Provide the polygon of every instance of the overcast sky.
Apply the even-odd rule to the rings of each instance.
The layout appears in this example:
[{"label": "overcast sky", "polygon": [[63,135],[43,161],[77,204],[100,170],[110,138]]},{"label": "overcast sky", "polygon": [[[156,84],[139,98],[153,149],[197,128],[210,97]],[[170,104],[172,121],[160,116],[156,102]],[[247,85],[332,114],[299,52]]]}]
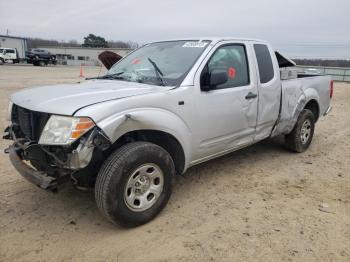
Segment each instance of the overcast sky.
[{"label": "overcast sky", "polygon": [[30,37],[37,37],[60,40],[77,40],[81,43],[84,36],[93,33],[104,37],[108,40],[131,40],[143,43],[155,40],[197,36],[232,36],[256,38],[268,40],[278,49],[293,57],[301,56],[306,57],[350,58],[350,0],[203,0],[150,0],[146,1],[128,0],[50,0],[0,0],[0,34],[6,34],[7,28],[10,35]]}]

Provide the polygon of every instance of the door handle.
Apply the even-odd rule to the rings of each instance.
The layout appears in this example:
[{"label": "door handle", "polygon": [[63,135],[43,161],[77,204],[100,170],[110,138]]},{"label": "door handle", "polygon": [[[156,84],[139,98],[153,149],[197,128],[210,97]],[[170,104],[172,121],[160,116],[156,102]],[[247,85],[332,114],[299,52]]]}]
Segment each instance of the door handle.
[{"label": "door handle", "polygon": [[257,94],[255,94],[251,92],[250,92],[246,95],[245,99],[250,100],[248,99],[253,99],[257,97]]}]

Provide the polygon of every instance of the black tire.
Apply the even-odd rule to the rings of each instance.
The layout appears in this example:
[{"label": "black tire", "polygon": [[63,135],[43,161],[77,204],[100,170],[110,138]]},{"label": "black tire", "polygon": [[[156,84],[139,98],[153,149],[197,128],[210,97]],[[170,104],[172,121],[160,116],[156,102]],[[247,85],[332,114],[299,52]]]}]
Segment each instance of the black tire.
[{"label": "black tire", "polygon": [[[285,143],[287,148],[292,151],[300,153],[303,152],[308,149],[312,141],[313,136],[315,127],[315,117],[311,110],[305,109],[299,114],[299,116],[297,122],[294,127],[292,131],[292,132],[285,136]],[[309,128],[307,128],[308,132],[306,133],[308,133],[307,137],[303,140],[302,135],[302,129],[305,122]]]},{"label": "black tire", "polygon": [[[165,206],[170,198],[173,180],[175,173],[175,169],[173,161],[168,152],[161,147],[151,143],[145,142],[134,142],[125,145],[113,152],[103,164],[98,174],[95,186],[95,197],[98,207],[104,216],[113,223],[119,224],[124,227],[134,227],[148,222],[154,218]],[[130,208],[126,202],[125,197],[128,182],[133,173],[147,163],[155,164],[162,171],[163,179],[163,186],[161,192],[153,204],[147,209],[143,211],[135,211]]]},{"label": "black tire", "polygon": [[0,60],[0,65],[5,63],[5,62],[1,57]]}]

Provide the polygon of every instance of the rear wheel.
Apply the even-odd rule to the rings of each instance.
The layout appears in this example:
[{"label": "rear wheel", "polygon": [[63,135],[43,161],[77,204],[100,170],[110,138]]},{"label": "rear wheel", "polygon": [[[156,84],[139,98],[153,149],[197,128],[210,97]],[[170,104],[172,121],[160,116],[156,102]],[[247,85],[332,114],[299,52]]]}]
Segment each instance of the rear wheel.
[{"label": "rear wheel", "polygon": [[168,201],[171,194],[172,182],[175,172],[174,162],[168,152],[162,148],[154,144],[146,142],[134,142],[123,146],[114,152],[104,163],[97,177],[95,188],[95,196],[97,204],[101,212],[112,222],[127,227],[132,227],[146,223],[151,220],[164,208]]},{"label": "rear wheel", "polygon": [[305,109],[300,113],[300,114],[296,123],[295,126],[290,134],[286,135],[285,140],[285,141],[287,148],[293,151],[298,152],[300,153],[305,151],[310,145],[312,141],[313,136],[315,127],[315,117],[311,110]]}]

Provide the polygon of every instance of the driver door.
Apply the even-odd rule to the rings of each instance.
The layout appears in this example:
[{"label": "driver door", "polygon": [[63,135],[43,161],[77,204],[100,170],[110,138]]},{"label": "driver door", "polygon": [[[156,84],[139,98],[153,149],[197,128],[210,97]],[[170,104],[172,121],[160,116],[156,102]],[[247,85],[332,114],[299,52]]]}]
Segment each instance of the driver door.
[{"label": "driver door", "polygon": [[[197,138],[196,162],[200,162],[217,154],[221,154],[252,143],[254,139],[257,117],[258,95],[257,85],[253,76],[253,65],[248,61],[251,61],[247,51],[248,47],[242,43],[225,43],[217,47],[205,64],[199,71],[200,75],[196,77],[195,84],[199,92],[198,99],[196,99],[197,131]],[[227,81],[219,85],[210,87],[209,90],[203,87],[206,78],[210,78],[213,72],[226,72],[227,76]]]}]

